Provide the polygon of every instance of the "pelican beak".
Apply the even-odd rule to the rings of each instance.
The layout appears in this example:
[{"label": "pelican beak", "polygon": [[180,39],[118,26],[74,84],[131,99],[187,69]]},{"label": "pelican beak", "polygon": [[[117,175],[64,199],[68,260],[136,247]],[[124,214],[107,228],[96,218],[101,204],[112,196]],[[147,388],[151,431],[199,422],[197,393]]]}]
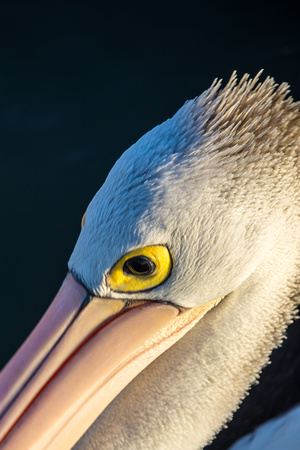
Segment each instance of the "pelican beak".
[{"label": "pelican beak", "polygon": [[90,297],[86,290],[69,273],[59,292],[41,320],[25,342],[3,370],[0,377],[0,441],[2,450],[35,449],[69,449],[75,444],[105,408],[130,381],[158,356],[178,340],[209,310],[218,303],[218,300],[199,307],[181,312],[177,307],[156,302],[140,303],[126,308],[124,300]]}]

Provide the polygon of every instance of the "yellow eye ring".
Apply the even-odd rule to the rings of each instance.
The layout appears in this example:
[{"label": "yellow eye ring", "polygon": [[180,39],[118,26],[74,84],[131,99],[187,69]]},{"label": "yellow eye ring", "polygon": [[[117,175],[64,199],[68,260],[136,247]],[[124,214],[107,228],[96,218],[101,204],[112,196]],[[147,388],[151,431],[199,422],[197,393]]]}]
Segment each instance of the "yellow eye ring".
[{"label": "yellow eye ring", "polygon": [[114,291],[119,292],[135,292],[148,290],[158,286],[167,279],[170,274],[172,267],[172,261],[170,253],[168,249],[165,245],[157,245],[155,246],[149,246],[137,249],[130,252],[123,256],[113,267],[109,273],[107,279],[108,286]]}]

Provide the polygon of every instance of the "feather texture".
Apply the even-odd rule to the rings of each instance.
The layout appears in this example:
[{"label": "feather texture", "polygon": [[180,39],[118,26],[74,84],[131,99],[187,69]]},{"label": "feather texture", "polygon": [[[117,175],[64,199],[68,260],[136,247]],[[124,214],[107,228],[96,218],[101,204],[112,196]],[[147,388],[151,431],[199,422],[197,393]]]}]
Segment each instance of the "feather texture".
[{"label": "feather texture", "polygon": [[[288,85],[277,86],[270,77],[261,84],[259,74],[252,81],[247,74],[238,83],[234,73],[223,90],[217,80],[199,97],[186,103],[172,118],[150,131],[121,156],[87,209],[85,224],[68,266],[97,296],[172,302],[183,307],[199,306],[220,297],[226,298],[202,319],[186,336],[142,373],[117,397],[80,441],[75,448],[136,449],[199,449],[206,445],[230,418],[268,361],[271,350],[281,344],[287,326],[295,317],[295,309],[299,301],[300,228],[299,167],[299,105],[288,96]],[[143,293],[121,294],[112,292],[106,282],[107,273],[119,258],[136,247],[166,244],[172,253],[174,264],[172,273],[166,282],[154,289]]]}]

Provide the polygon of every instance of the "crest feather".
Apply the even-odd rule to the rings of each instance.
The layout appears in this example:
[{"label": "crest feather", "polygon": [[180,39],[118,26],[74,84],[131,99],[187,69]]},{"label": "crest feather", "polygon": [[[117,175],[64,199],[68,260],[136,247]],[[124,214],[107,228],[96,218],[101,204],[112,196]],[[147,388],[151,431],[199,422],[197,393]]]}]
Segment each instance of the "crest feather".
[{"label": "crest feather", "polygon": [[273,78],[267,77],[262,83],[260,79],[261,71],[252,79],[246,73],[238,83],[236,72],[232,74],[226,86],[222,90],[217,79],[206,93],[206,102],[205,108],[209,118],[206,123],[204,136],[209,140],[212,153],[222,153],[226,158],[230,154],[235,155],[252,150],[256,153],[265,152],[288,152],[291,146],[295,149],[296,143],[299,139],[300,116],[299,111],[300,102],[293,102],[292,97],[288,95],[290,91],[288,83],[276,84]]}]

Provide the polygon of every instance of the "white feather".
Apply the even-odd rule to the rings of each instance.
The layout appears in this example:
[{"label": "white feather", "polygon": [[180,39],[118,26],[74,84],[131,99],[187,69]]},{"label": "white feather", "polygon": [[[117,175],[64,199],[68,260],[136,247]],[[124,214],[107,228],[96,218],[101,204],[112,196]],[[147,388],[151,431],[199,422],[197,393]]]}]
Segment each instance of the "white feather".
[{"label": "white feather", "polygon": [[[286,97],[287,85],[277,88],[272,79],[268,79],[262,84],[245,76],[237,86],[235,75],[221,92],[217,83],[197,99],[187,102],[172,118],[145,135],[118,160],[104,184],[88,207],[85,224],[68,266],[95,294],[106,297],[121,297],[168,301],[187,307],[200,305],[223,296],[227,297],[179,342],[136,378],[111,404],[81,440],[76,448],[99,449],[199,449],[208,443],[232,415],[267,361],[272,349],[280,344],[287,326],[294,318],[299,289],[300,230],[299,167],[299,106]],[[157,244],[168,244],[174,259],[173,273],[165,283],[150,291],[125,295],[112,292],[106,284],[106,274],[120,257],[134,248]]]}]

